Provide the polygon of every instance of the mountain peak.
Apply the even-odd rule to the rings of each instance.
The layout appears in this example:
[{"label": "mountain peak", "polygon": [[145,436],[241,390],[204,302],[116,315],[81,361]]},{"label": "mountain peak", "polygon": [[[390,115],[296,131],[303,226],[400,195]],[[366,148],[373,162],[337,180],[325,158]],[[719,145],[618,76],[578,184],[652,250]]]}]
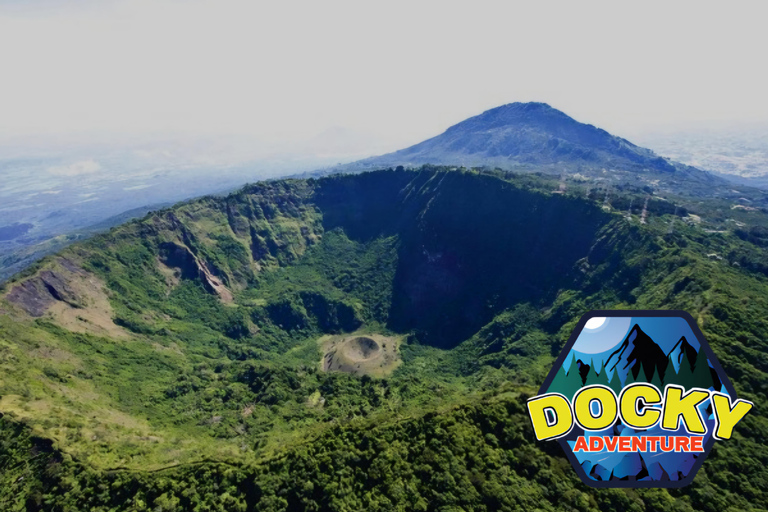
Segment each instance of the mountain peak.
[{"label": "mountain peak", "polygon": [[500,169],[547,172],[560,175],[574,174],[603,182],[607,179],[618,182],[645,183],[655,187],[661,181],[677,182],[686,181],[709,186],[723,181],[703,171],[671,162],[648,149],[639,147],[625,139],[613,135],[598,127],[577,121],[563,112],[543,102],[515,102],[492,108],[449,127],[444,133],[399,151],[340,166],[339,170],[359,170],[401,166],[414,167],[426,164],[472,167],[496,167]]},{"label": "mountain peak", "polygon": [[489,109],[479,115],[484,116],[491,114],[515,115],[532,114],[537,114],[556,113],[568,117],[562,112],[543,102],[513,102]]},{"label": "mountain peak", "polygon": [[492,113],[503,113],[506,115],[511,115],[536,114],[540,115],[550,113],[554,113],[562,116],[569,117],[561,111],[552,107],[548,104],[543,102],[513,102],[489,109],[481,114],[481,116]]},{"label": "mountain peak", "polygon": [[445,133],[447,134],[453,131],[462,130],[490,129],[508,126],[533,125],[543,126],[542,121],[572,123],[576,125],[580,124],[561,111],[556,109],[545,103],[537,102],[514,102],[490,109],[478,115],[465,120],[449,128]]},{"label": "mountain peak", "polygon": [[587,167],[601,173],[606,168],[634,171],[648,170],[669,174],[676,172],[676,167],[652,152],[594,126],[577,121],[561,111],[543,102],[517,102],[499,106],[455,124],[438,136],[397,152],[365,160],[359,163],[368,166],[385,166],[434,164],[476,166],[492,165],[502,168],[515,168],[535,166],[556,166],[557,172],[584,172]]}]

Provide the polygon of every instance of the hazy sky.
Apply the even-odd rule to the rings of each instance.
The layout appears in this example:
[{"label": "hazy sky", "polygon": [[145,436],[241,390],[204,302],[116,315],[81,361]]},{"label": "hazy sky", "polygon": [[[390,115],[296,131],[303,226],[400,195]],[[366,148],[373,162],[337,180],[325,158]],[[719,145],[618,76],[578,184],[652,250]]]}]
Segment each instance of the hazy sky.
[{"label": "hazy sky", "polygon": [[326,133],[356,137],[394,149],[442,132],[446,127],[489,108],[512,101],[545,101],[577,118],[621,135],[685,124],[768,121],[768,75],[766,69],[768,2],[506,2],[374,2],[134,1],[0,1],[0,136],[72,133],[82,137],[122,134],[150,136],[171,131],[207,135],[241,134],[247,140],[294,141]]}]

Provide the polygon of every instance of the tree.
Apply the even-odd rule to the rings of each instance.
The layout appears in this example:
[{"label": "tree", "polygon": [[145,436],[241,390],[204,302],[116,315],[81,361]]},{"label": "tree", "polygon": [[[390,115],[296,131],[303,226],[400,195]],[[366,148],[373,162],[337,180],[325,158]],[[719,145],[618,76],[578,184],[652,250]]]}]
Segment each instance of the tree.
[{"label": "tree", "polygon": [[700,349],[697,355],[694,365],[692,377],[692,382],[695,387],[699,387],[704,389],[708,389],[714,385],[707,357],[704,350]]},{"label": "tree", "polygon": [[548,389],[548,392],[557,392],[571,399],[574,393],[582,387],[582,383],[578,368],[575,362],[575,358],[571,358],[571,361],[567,371],[564,367],[559,370]]},{"label": "tree", "polygon": [[608,386],[609,383],[606,374],[605,368],[602,368],[602,371],[598,373],[595,368],[594,362],[590,359],[590,367],[584,386],[599,385]]},{"label": "tree", "polygon": [[[659,374],[658,367],[653,373],[650,383],[660,390],[663,390],[664,384]],[[672,373],[674,367],[668,367],[664,377],[666,378],[668,374]]]},{"label": "tree", "polygon": [[[614,370],[609,381],[608,382],[608,386],[615,392],[618,397],[622,389],[622,385],[618,373],[618,371]],[[608,371],[605,368],[604,371]]]}]

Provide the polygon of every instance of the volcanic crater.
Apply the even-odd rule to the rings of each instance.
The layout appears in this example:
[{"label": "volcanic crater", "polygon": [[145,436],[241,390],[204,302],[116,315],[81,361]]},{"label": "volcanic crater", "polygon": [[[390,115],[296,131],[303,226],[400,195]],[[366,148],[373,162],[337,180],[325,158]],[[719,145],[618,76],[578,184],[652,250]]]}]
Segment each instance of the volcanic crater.
[{"label": "volcanic crater", "polygon": [[364,335],[353,335],[326,337],[322,338],[323,348],[322,371],[339,371],[358,375],[385,376],[392,372],[401,362],[398,352],[399,339],[375,334],[368,334]]}]

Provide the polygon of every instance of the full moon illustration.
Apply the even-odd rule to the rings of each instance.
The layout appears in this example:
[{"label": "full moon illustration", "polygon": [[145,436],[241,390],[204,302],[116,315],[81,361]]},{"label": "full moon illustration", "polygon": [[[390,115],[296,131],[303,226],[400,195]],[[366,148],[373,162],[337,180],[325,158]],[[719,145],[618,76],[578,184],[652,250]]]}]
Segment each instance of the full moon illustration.
[{"label": "full moon illustration", "polygon": [[598,354],[611,349],[619,345],[625,338],[632,324],[632,317],[592,317],[586,323],[572,349],[585,354]]},{"label": "full moon illustration", "polygon": [[607,319],[606,317],[593,317],[588,320],[585,325],[585,329],[592,331],[599,328],[604,324]]}]

